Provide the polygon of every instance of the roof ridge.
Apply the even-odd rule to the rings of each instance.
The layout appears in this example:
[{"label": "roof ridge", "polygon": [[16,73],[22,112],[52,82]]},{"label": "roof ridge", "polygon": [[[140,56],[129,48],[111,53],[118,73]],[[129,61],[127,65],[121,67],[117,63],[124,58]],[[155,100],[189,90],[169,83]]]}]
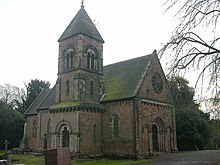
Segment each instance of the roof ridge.
[{"label": "roof ridge", "polygon": [[125,60],[120,61],[115,63],[105,65],[104,67],[107,67],[112,65],[119,64],[125,62],[131,61],[136,59],[143,58],[148,56],[152,56],[154,54],[147,54],[149,55],[145,55],[133,58]]}]

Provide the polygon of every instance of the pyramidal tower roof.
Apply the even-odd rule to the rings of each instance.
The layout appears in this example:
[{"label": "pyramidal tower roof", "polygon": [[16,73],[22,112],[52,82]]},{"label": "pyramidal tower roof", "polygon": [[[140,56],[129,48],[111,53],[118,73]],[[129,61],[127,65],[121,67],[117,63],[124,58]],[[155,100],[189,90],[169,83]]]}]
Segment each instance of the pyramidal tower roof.
[{"label": "pyramidal tower roof", "polygon": [[81,8],[73,19],[63,33],[59,39],[58,42],[60,42],[67,38],[72,37],[78,34],[82,34],[94,39],[100,42],[104,43],[104,41],[97,29],[88,15],[84,8],[83,4],[82,4]]}]

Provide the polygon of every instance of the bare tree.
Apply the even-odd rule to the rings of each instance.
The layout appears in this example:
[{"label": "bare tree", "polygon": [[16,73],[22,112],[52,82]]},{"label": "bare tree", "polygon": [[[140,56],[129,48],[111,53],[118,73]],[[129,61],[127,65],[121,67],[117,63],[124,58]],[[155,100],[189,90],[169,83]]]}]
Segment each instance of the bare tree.
[{"label": "bare tree", "polygon": [[160,52],[162,54],[160,55],[169,54],[171,61],[170,72],[173,73],[184,71],[187,69],[191,69],[199,71],[199,73],[196,78],[197,78],[196,84],[200,81],[203,86],[203,81],[208,81],[208,90],[212,90],[213,98],[214,103],[218,102],[220,94],[219,77],[220,79],[220,25],[219,21],[220,11],[220,0],[166,0],[165,7],[166,5],[166,12],[175,10],[179,7],[175,15],[179,20],[180,22],[174,31],[172,36],[168,42],[164,46]]},{"label": "bare tree", "polygon": [[25,91],[24,90],[19,88],[20,87],[13,86],[9,84],[3,84],[5,85],[0,85],[0,99],[4,102],[5,102],[6,105],[10,105],[9,104],[13,106],[14,107],[16,106],[17,102],[21,102],[23,100],[20,100],[26,96],[25,93]]},{"label": "bare tree", "polygon": [[220,13],[220,0],[167,0],[166,5],[168,5],[167,10],[171,10],[173,8],[177,6],[181,6],[175,16],[179,17],[180,22],[174,31],[172,36],[168,43],[166,43],[161,51],[161,54],[168,53],[172,55],[172,65],[170,69],[173,71],[188,69],[192,67],[195,69],[200,69],[200,73],[197,81],[201,78],[206,74],[210,74],[210,85],[214,85],[219,88],[218,84],[219,74],[220,64],[219,66],[220,58],[220,26],[218,21]]}]

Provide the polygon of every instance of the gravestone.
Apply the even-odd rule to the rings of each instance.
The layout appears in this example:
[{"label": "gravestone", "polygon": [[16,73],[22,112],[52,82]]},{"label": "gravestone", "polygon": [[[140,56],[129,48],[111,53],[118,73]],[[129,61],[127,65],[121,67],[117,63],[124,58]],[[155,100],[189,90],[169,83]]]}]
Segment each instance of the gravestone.
[{"label": "gravestone", "polygon": [[56,149],[46,150],[45,153],[45,165],[71,165],[70,149],[66,147],[67,148],[62,148]]},{"label": "gravestone", "polygon": [[6,139],[4,143],[5,147],[5,153],[7,156],[8,149],[8,145],[9,143]]},{"label": "gravestone", "polygon": [[7,155],[7,165],[11,165],[12,163],[12,159],[11,155]]},{"label": "gravestone", "polygon": [[[6,139],[4,143],[5,147],[5,154],[4,155],[5,159],[4,160],[0,160],[0,164],[5,165],[3,164],[7,165],[11,165],[11,155],[8,154],[8,145],[9,143]],[[7,160],[6,161],[6,159],[7,159]]]}]

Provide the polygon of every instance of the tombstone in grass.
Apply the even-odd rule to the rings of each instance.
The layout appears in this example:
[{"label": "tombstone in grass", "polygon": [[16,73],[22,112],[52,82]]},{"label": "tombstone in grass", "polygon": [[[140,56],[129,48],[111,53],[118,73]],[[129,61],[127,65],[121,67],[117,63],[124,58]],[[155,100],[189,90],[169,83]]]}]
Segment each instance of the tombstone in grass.
[{"label": "tombstone in grass", "polygon": [[9,143],[6,139],[4,143],[5,147],[5,155],[9,154],[8,153],[8,145]]},{"label": "tombstone in grass", "polygon": [[47,150],[45,152],[45,165],[71,165],[70,149],[67,147],[63,148],[62,148]]},{"label": "tombstone in grass", "polygon": [[7,165],[10,165],[11,163],[11,157],[8,153],[8,145],[9,143],[6,139],[4,143],[5,147],[5,156],[7,159]]},{"label": "tombstone in grass", "polygon": [[11,155],[7,155],[7,165],[11,165],[12,163],[12,159]]}]

